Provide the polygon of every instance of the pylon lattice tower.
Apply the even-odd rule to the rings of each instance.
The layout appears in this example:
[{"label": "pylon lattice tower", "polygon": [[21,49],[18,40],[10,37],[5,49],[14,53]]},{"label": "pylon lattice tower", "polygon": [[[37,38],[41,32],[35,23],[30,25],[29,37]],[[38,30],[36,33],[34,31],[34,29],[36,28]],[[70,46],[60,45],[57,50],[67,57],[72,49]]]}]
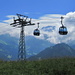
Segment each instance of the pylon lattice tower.
[{"label": "pylon lattice tower", "polygon": [[29,21],[27,21],[28,16],[20,15],[22,14],[17,14],[18,18],[19,19],[15,19],[15,17],[12,19],[14,19],[14,23],[9,24],[12,25],[14,27],[16,27],[21,28],[20,37],[19,44],[18,57],[19,60],[26,60],[26,54],[25,41],[25,37],[24,30],[24,26],[35,25],[34,23],[31,23],[31,17]]},{"label": "pylon lattice tower", "polygon": [[23,27],[22,25],[20,34],[19,47],[18,56],[19,60],[25,60],[26,59],[26,55],[25,44],[25,38],[24,29],[24,25]]}]

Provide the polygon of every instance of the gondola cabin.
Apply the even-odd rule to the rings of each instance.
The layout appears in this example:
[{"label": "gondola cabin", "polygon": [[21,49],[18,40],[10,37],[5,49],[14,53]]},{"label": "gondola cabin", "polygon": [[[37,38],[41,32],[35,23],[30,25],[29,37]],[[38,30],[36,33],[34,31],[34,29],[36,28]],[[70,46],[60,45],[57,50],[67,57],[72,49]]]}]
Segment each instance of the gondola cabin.
[{"label": "gondola cabin", "polygon": [[62,35],[67,35],[68,32],[66,27],[64,26],[63,26],[59,28],[59,34]]},{"label": "gondola cabin", "polygon": [[35,36],[39,36],[40,35],[40,31],[37,29],[35,29],[33,33]]}]

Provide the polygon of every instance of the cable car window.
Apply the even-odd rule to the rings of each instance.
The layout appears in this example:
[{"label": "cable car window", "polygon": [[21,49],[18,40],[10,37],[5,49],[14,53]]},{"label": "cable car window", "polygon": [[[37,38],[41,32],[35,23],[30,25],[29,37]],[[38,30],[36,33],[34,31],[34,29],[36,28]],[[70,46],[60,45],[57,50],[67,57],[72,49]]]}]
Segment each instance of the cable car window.
[{"label": "cable car window", "polygon": [[59,28],[59,31],[63,31],[63,28]]},{"label": "cable car window", "polygon": [[64,28],[64,31],[67,31],[67,28]]},{"label": "cable car window", "polygon": [[33,31],[36,33],[37,33],[40,31],[38,30]]}]

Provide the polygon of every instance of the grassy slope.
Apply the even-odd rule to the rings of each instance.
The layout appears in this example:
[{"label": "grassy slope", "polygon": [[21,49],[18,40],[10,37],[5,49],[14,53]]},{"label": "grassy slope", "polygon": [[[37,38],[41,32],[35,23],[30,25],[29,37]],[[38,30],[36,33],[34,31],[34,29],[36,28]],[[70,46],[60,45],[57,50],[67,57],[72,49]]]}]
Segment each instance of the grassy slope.
[{"label": "grassy slope", "polygon": [[4,61],[0,61],[0,75],[75,75],[75,58],[62,58],[58,59],[59,58],[55,59],[50,59],[46,60],[32,61],[26,61],[28,62],[22,61],[8,61],[10,62]]}]

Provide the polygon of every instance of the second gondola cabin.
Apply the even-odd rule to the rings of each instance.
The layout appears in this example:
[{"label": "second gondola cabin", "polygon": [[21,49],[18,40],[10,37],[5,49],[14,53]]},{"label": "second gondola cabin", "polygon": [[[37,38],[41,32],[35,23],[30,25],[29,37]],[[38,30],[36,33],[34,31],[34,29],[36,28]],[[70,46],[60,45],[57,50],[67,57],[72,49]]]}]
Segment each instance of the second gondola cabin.
[{"label": "second gondola cabin", "polygon": [[68,32],[66,27],[65,26],[61,26],[59,29],[59,34],[62,35],[67,35]]}]

